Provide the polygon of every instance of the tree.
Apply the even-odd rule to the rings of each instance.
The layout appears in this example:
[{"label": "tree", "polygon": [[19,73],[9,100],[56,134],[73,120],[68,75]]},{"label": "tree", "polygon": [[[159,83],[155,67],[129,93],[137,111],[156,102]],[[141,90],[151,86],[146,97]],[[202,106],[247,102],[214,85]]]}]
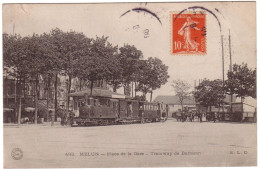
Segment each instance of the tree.
[{"label": "tree", "polygon": [[184,99],[188,98],[188,97],[190,94],[190,90],[191,86],[186,82],[181,80],[174,80],[171,86],[174,88],[175,93],[178,98],[181,105],[183,111],[183,103]]},{"label": "tree", "polygon": [[139,65],[139,73],[137,77],[137,82],[136,91],[141,91],[143,93],[143,97],[146,101],[146,95],[150,90],[150,81],[148,77],[148,74],[150,74],[150,70],[151,70],[148,64],[148,61],[146,60],[140,60]]},{"label": "tree", "polygon": [[90,82],[90,88],[91,90],[90,95],[92,95],[93,85],[94,82],[100,80],[104,79],[109,81],[112,73],[111,72],[111,67],[113,64],[114,59],[112,58],[111,60],[111,56],[116,55],[117,47],[112,46],[112,44],[107,41],[108,37],[96,37],[96,39],[92,41],[91,45],[90,52],[81,57],[79,63],[79,67],[81,71],[79,72],[78,77],[84,80],[89,80]]},{"label": "tree", "polygon": [[110,60],[109,69],[109,73],[107,79],[108,84],[112,86],[113,90],[113,92],[116,92],[117,89],[121,87],[122,83],[122,77],[123,79],[122,75],[123,69],[124,69],[120,62],[119,56],[117,53],[111,56],[110,57],[109,62]]},{"label": "tree", "polygon": [[90,47],[91,39],[88,38],[82,33],[77,32],[73,31],[68,32],[64,32],[57,28],[51,31],[52,41],[51,39],[51,44],[56,55],[55,57],[58,59],[59,64],[58,69],[60,69],[60,74],[68,77],[67,82],[67,112],[69,108],[69,101],[70,103],[69,95],[71,88],[72,79],[78,76],[76,75],[81,71],[79,68],[79,62],[80,58],[84,56],[88,53],[90,52]]},{"label": "tree", "polygon": [[129,83],[135,81],[136,81],[136,76],[139,72],[139,64],[138,64],[141,58],[142,60],[143,56],[143,53],[134,46],[132,46],[127,44],[125,45],[119,49],[120,53],[119,52],[120,63],[123,67],[122,72],[122,79],[121,81],[123,85],[124,89],[124,94],[130,95],[130,93],[125,90],[129,87]]},{"label": "tree", "polygon": [[18,124],[20,124],[20,108],[18,113],[17,109],[18,111],[17,100],[17,95],[19,95],[21,99],[22,89],[22,81],[25,81],[26,77],[28,77],[28,69],[24,69],[27,67],[26,60],[27,59],[24,59],[26,56],[24,52],[23,38],[19,35],[13,35],[3,34],[3,57],[4,69],[5,67],[7,71],[8,69],[8,75],[9,75],[15,78],[15,109],[16,115],[18,118]]},{"label": "tree", "polygon": [[248,68],[247,64],[242,63],[242,65],[234,64],[233,66],[233,70],[229,72],[228,73],[228,80],[225,81],[225,89],[227,94],[237,94],[237,97],[241,97],[241,103],[245,96],[250,96],[254,98],[256,98],[256,69],[253,70]]},{"label": "tree", "polygon": [[155,90],[161,87],[161,85],[163,85],[167,83],[167,79],[169,78],[168,72],[168,68],[165,64],[164,65],[160,59],[156,58],[149,57],[148,60],[148,64],[150,68],[150,71],[148,75],[149,80],[150,84],[149,83],[150,88],[150,92],[151,94],[150,99],[150,103],[152,100],[152,96],[153,90]]},{"label": "tree", "polygon": [[161,87],[161,85],[165,84],[166,83],[168,78],[169,78],[168,72],[168,68],[165,64],[164,65],[160,59],[156,58],[149,57],[148,60],[140,61],[139,69],[138,74],[138,89],[137,87],[138,90],[143,92],[144,96],[149,92],[151,93],[150,98],[150,103],[152,100],[152,96],[153,90],[155,90]]},{"label": "tree", "polygon": [[44,36],[40,36],[34,33],[32,37],[25,37],[23,42],[25,49],[24,47],[24,52],[26,52],[27,67],[24,68],[27,68],[28,66],[28,73],[30,76],[31,80],[35,81],[34,82],[35,88],[34,99],[35,97],[35,114],[34,121],[35,119],[35,124],[37,124],[38,114],[38,107],[39,87],[39,82],[41,74],[44,74],[46,70],[47,71],[46,67],[46,63],[45,52],[46,48],[44,46],[44,42],[45,44],[46,40]]},{"label": "tree", "polygon": [[[6,66],[14,68],[13,69],[12,77],[13,76],[20,80],[18,80],[19,91],[20,99],[22,94],[22,80],[25,84],[26,79],[32,81],[35,85],[35,90],[34,94],[35,100],[35,123],[37,123],[37,115],[38,107],[37,109],[38,101],[38,90],[39,78],[40,74],[44,72],[45,68],[45,58],[44,51],[42,47],[45,39],[36,34],[32,36],[21,37],[18,35],[11,36],[6,34],[4,36],[4,62]],[[18,119],[18,125],[20,122]],[[19,114],[20,116],[20,111]]]},{"label": "tree", "polygon": [[221,106],[219,105],[223,104],[223,100],[225,97],[224,93],[223,92],[223,82],[219,79],[211,81],[212,80],[204,79],[196,88],[194,95],[196,102],[208,108],[210,106]]}]

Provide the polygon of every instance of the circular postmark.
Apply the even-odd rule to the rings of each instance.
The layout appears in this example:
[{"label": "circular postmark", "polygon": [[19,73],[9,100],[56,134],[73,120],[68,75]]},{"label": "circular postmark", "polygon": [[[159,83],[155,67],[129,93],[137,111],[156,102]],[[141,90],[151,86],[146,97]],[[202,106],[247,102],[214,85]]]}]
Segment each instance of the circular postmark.
[{"label": "circular postmark", "polygon": [[11,153],[11,155],[14,160],[18,160],[22,159],[23,155],[23,151],[19,148],[14,148]]}]

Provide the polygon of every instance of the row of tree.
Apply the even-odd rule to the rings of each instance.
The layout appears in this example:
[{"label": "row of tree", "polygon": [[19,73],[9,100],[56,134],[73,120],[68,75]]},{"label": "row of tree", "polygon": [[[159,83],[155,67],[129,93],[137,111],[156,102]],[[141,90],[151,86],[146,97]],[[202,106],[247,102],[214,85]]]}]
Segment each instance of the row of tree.
[{"label": "row of tree", "polygon": [[[10,74],[18,80],[18,87],[22,82],[29,81],[33,82],[35,86],[35,93],[39,93],[38,88],[39,80],[43,79],[48,91],[54,85],[55,97],[55,110],[57,110],[57,88],[58,74],[67,77],[67,94],[71,92],[72,79],[77,79],[81,82],[88,82],[92,96],[93,83],[96,81],[104,80],[111,85],[114,91],[121,87],[124,87],[124,93],[130,96],[130,84],[135,85],[135,97],[137,91],[143,92],[144,99],[147,93],[151,93],[152,100],[152,92],[167,82],[168,77],[168,68],[160,59],[151,57],[146,60],[143,59],[143,53],[134,46],[126,44],[122,47],[114,46],[108,41],[108,37],[97,37],[93,39],[87,37],[82,33],[73,31],[65,32],[57,28],[52,30],[48,33],[44,33],[40,35],[34,34],[31,36],[22,37],[18,35],[3,34],[3,57],[4,67],[11,69]],[[37,117],[37,107],[38,94],[35,94],[35,117]],[[69,99],[68,97],[67,109],[69,109]],[[35,118],[36,123],[38,118]]]},{"label": "row of tree", "polygon": [[179,80],[173,80],[172,86],[179,101],[183,109],[183,101],[192,95],[194,95],[196,103],[201,105],[207,108],[212,106],[216,106],[220,107],[224,104],[224,100],[229,94],[232,102],[233,95],[241,98],[241,103],[246,96],[250,96],[256,99],[256,69],[252,70],[253,69],[248,68],[247,64],[242,63],[242,65],[234,64],[232,67],[232,71],[229,71],[227,74],[228,79],[223,82],[223,81],[219,79],[213,80],[205,79],[196,86],[194,91],[191,91],[191,85],[185,81]]},{"label": "row of tree", "polygon": [[214,106],[218,106],[220,107],[223,103],[224,105],[224,100],[226,97],[226,95],[230,95],[231,101],[232,102],[233,95],[234,95],[241,98],[241,102],[242,104],[244,98],[248,96],[250,96],[254,98],[256,98],[256,69],[252,69],[248,68],[247,64],[242,63],[242,65],[234,64],[232,67],[232,71],[229,71],[227,74],[228,79],[223,82],[221,79],[211,80],[205,79],[195,88],[194,95],[196,102],[206,107]]}]

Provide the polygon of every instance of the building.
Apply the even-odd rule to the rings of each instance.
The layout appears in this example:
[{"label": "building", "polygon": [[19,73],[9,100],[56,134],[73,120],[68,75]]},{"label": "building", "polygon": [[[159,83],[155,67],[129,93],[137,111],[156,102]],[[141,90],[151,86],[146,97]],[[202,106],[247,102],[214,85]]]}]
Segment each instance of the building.
[{"label": "building", "polygon": [[[154,102],[158,102],[166,104],[168,104],[169,108],[169,115],[173,114],[172,113],[182,109],[182,106],[179,100],[178,96],[164,95],[165,96],[160,95],[158,96],[154,99]],[[196,105],[195,100],[193,96],[191,96],[187,97],[187,98],[183,100],[183,108],[186,109],[196,108]]]}]

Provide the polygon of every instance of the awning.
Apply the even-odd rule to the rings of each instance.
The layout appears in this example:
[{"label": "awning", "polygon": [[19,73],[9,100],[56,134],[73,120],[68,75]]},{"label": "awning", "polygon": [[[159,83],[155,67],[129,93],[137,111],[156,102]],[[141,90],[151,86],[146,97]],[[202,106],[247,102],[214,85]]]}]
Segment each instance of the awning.
[{"label": "awning", "polygon": [[28,107],[23,109],[27,112],[34,112],[35,110],[36,109],[32,107]]},{"label": "awning", "polygon": [[9,112],[14,110],[15,109],[7,108],[3,108],[4,113],[5,112]]},{"label": "awning", "polygon": [[125,95],[113,95],[110,97],[120,99],[125,99],[126,98]]}]

